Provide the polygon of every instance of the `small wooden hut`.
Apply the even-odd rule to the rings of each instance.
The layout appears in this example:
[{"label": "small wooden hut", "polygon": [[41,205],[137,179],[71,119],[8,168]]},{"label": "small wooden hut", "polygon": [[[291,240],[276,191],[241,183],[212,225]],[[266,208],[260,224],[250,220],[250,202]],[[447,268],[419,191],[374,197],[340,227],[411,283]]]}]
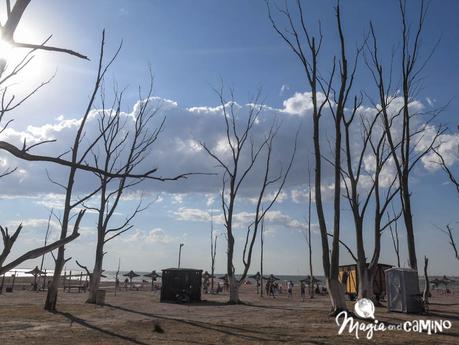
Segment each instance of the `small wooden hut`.
[{"label": "small wooden hut", "polygon": [[197,302],[201,301],[202,270],[181,268],[171,268],[162,270],[162,281],[160,301],[163,302]]},{"label": "small wooden hut", "polygon": [[[344,284],[345,288],[345,292],[351,300],[355,299],[358,293],[358,275],[357,264],[352,264],[350,265],[345,265],[339,266],[339,277],[340,281]],[[386,293],[385,275],[384,271],[393,267],[391,265],[383,264],[378,264],[376,273],[375,278],[373,282],[373,290],[376,297],[378,298]]]}]

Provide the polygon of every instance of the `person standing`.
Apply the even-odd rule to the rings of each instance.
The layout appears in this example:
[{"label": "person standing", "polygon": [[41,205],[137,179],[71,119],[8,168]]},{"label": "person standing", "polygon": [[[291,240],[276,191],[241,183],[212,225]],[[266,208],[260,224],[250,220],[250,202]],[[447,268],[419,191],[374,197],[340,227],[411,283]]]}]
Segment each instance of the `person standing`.
[{"label": "person standing", "polygon": [[304,302],[305,299],[305,291],[306,289],[304,281],[301,281],[300,289],[301,293],[301,297]]}]

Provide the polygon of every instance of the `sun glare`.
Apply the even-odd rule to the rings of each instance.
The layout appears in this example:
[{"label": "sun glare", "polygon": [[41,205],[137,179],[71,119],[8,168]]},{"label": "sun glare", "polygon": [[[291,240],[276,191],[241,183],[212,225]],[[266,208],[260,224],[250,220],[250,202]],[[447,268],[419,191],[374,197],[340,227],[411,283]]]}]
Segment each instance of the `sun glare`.
[{"label": "sun glare", "polygon": [[0,59],[3,60],[9,60],[12,56],[13,50],[13,46],[8,42],[1,39],[0,40]]}]

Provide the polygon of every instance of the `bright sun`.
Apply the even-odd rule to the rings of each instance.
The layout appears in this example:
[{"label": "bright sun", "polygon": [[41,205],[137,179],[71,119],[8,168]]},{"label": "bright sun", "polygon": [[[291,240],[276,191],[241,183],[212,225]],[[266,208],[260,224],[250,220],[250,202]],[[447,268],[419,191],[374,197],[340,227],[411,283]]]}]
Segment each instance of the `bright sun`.
[{"label": "bright sun", "polygon": [[8,60],[13,57],[13,47],[10,43],[0,39],[0,59],[9,61]]},{"label": "bright sun", "polygon": [[26,86],[30,85],[30,82],[35,83],[43,79],[48,77],[46,72],[44,72],[44,67],[42,54],[37,53],[33,53],[33,58],[24,60],[25,57],[30,50],[29,49],[17,48],[7,41],[0,39],[0,66],[3,70],[5,67],[11,71],[14,67],[27,61],[27,65],[21,74],[22,85]]}]

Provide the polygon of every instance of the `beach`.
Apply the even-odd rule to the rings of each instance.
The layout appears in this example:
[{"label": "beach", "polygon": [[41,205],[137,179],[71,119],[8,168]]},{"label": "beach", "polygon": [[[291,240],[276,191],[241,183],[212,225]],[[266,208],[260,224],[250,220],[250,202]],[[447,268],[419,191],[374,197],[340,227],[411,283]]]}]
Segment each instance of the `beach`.
[{"label": "beach", "polygon": [[[242,285],[241,290],[241,300],[246,304],[238,305],[227,305],[227,292],[218,295],[202,294],[202,302],[190,304],[159,303],[159,292],[124,290],[114,295],[114,291],[108,287],[104,307],[85,303],[87,293],[65,292],[60,291],[56,313],[49,313],[43,309],[46,293],[18,289],[11,293],[0,294],[0,344],[108,344],[278,344],[282,343],[309,344],[457,344],[459,340],[459,295],[457,291],[447,295],[439,290],[434,292],[431,300],[430,315],[416,315],[388,312],[385,307],[377,307],[375,314],[378,321],[392,324],[421,319],[451,321],[452,327],[440,333],[429,335],[425,333],[391,330],[376,332],[371,340],[365,340],[365,332],[359,332],[360,339],[356,340],[355,333],[338,335],[338,328],[333,317],[328,316],[330,302],[328,296],[322,295],[302,301],[297,285],[294,289],[292,299],[285,293],[274,298],[257,296],[255,285]],[[353,303],[349,301],[349,308],[353,309]]]}]

